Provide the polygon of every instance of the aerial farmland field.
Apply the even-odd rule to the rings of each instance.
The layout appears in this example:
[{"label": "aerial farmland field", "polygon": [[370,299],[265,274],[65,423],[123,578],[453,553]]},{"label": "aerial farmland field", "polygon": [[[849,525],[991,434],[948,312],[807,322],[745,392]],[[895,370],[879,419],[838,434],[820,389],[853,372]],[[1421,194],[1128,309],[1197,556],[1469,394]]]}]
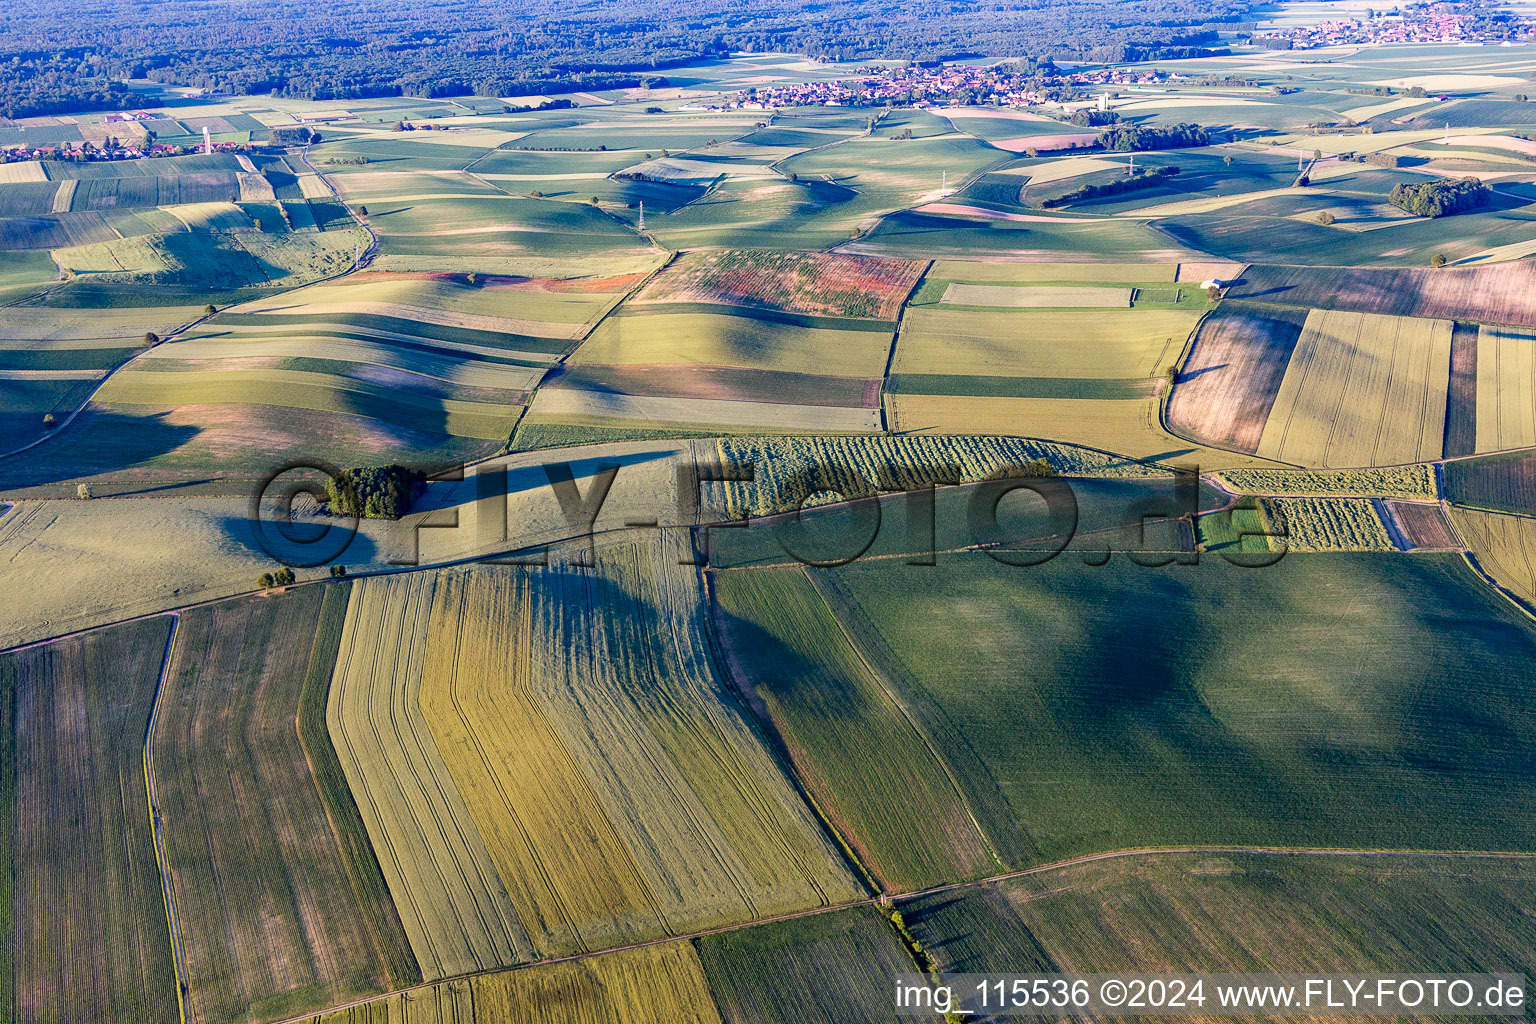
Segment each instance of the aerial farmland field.
[{"label": "aerial farmland field", "polygon": [[1350,313],[1315,311],[1309,314],[1287,368],[1255,451],[1261,456],[1306,467],[1342,468],[1390,465],[1436,458],[1443,448],[1452,325],[1449,321]]},{"label": "aerial farmland field", "polygon": [[1110,0],[1088,5],[783,4],[751,16],[717,0],[680,9],[642,0],[590,7],[291,3],[226,10],[102,0],[87,10],[16,6],[0,35],[0,1010],[19,1024],[872,1024],[995,1019],[940,1005],[946,973],[1249,971],[1531,974],[1536,829],[1536,186],[1536,8],[1522,4]]}]

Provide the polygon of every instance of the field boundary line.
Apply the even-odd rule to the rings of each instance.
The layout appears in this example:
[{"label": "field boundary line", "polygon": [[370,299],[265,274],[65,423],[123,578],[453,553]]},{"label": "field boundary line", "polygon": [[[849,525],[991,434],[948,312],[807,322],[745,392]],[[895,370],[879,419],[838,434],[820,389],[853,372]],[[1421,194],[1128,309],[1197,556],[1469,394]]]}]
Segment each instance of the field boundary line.
[{"label": "field boundary line", "polygon": [[779,915],[761,920],[744,922],[585,953],[579,953],[448,977],[362,998],[293,1017],[274,1021],[269,1024],[316,1024],[326,1015],[354,1009],[404,994],[416,993],[448,983],[577,961],[673,943],[679,943],[841,911],[860,906],[880,906],[884,900],[909,901],[958,890],[974,888],[1102,861],[1139,857],[1190,854],[1273,856],[1368,857],[1392,857],[1408,859],[1474,859],[1536,861],[1536,852],[1524,851],[1379,849],[1307,847],[1222,846],[1132,847],[1085,855],[982,878],[939,885],[919,890],[864,898]]},{"label": "field boundary line", "polygon": [[175,902],[170,871],[165,851],[153,773],[151,750],[158,721],[167,677],[175,655],[181,615],[174,611],[169,613],[171,624],[145,737],[143,752],[146,797],[154,851],[161,882],[172,952],[172,962],[180,1020],[192,1024],[193,1016],[179,931],[176,921]]}]

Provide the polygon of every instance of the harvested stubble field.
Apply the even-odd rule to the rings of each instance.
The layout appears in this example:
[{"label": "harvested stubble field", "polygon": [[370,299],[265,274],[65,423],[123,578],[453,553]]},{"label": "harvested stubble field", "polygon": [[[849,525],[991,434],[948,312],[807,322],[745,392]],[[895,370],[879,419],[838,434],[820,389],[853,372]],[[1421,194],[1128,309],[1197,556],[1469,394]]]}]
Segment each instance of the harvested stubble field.
[{"label": "harvested stubble field", "polygon": [[428,572],[362,580],[353,586],[327,710],[328,728],[422,975],[429,980],[531,960],[534,953],[519,916],[437,746],[419,703],[435,577]]},{"label": "harvested stubble field", "polygon": [[1487,326],[1479,329],[1476,352],[1476,451],[1487,452],[1536,446],[1536,331]]},{"label": "harvested stubble field", "polygon": [[1277,497],[1262,499],[1259,504],[1269,532],[1283,536],[1271,541],[1271,547],[1296,552],[1391,551],[1397,549],[1372,500],[1360,498],[1310,498]]},{"label": "harvested stubble field", "polygon": [[863,907],[704,938],[696,943],[723,1024],[882,1024],[891,1020],[891,982],[896,975],[917,973],[915,963],[892,927],[872,908]]},{"label": "harvested stubble field", "polygon": [[1536,611],[1536,517],[1492,513],[1452,506],[1451,517],[1467,547],[1482,568],[1498,582]]},{"label": "harvested stubble field", "polygon": [[691,944],[679,942],[608,954],[588,959],[443,983],[428,989],[395,995],[347,1010],[321,1015],[309,1024],[547,1024],[554,1019],[563,1024],[717,1024],[721,1022],[699,957]]},{"label": "harvested stubble field", "polygon": [[310,766],[336,760],[324,731],[304,735],[294,726],[306,698],[323,708],[349,597],[345,585],[306,588],[278,597],[235,600],[183,612],[173,661],[167,675],[151,751],[183,952],[188,997],[198,1019],[257,1022],[301,1013],[421,980],[350,793],[328,791]]},{"label": "harvested stubble field", "polygon": [[1256,449],[1259,456],[1308,467],[1344,468],[1402,464],[1439,458],[1443,448],[1452,322],[1371,314],[1317,310],[1309,314]]},{"label": "harvested stubble field", "polygon": [[1486,323],[1536,326],[1536,306],[1529,298],[1536,290],[1536,261],[1519,260],[1482,266],[1429,269],[1356,269],[1345,267],[1250,266],[1229,289],[1228,297],[1311,308],[1349,310],[1398,316],[1462,319]]},{"label": "harvested stubble field", "polygon": [[740,305],[821,316],[887,320],[897,320],[903,302],[927,267],[926,261],[878,258],[824,253],[792,253],[751,250],[688,252],[650,281],[635,298],[635,303],[696,302]]},{"label": "harvested stubble field", "polygon": [[697,571],[676,564],[684,549],[658,542],[603,548],[596,572],[494,568],[445,573],[438,580],[422,694],[423,711],[540,955],[555,955],[679,933],[836,902],[858,893],[834,851],[716,677]]},{"label": "harvested stubble field", "polygon": [[1233,852],[1148,855],[1078,865],[984,887],[930,897],[901,905],[908,924],[946,971],[1242,971],[1263,972],[1532,971],[1527,907],[1536,895],[1536,873],[1529,859],[1276,856]]},{"label": "harvested stubble field", "polygon": [[1088,312],[1042,311],[1037,312],[963,311],[934,308],[909,308],[902,321],[891,372],[917,374],[964,374],[1005,376],[1124,379],[1153,377],[1172,361],[1199,320],[1197,313],[1177,311],[1099,310]]},{"label": "harvested stubble field", "polygon": [[[1292,554],[1259,572],[1207,556],[1195,567],[1147,568],[1117,559],[1094,569],[1069,556],[1024,569],[1001,565],[979,554],[917,569],[892,559],[863,560],[816,575],[836,625],[908,707],[1005,864],[1039,863],[1109,848],[1213,843],[1380,848],[1528,849],[1532,830],[1526,814],[1493,813],[1509,801],[1533,806],[1529,765],[1536,725],[1536,701],[1507,665],[1536,655],[1536,629],[1453,554]],[[841,749],[819,744],[808,751],[819,763],[842,757]],[[1200,637],[1198,657],[1191,657],[1189,637]]]},{"label": "harvested stubble field", "polygon": [[1218,479],[1233,490],[1253,494],[1362,496],[1434,500],[1438,496],[1433,469],[1425,464],[1357,470],[1330,471],[1249,469],[1221,471]]},{"label": "harvested stubble field", "polygon": [[143,759],[144,740],[172,623],[161,617],[112,627],[0,657],[0,701],[7,727],[3,740],[6,839],[4,969],[0,989],[15,1020],[36,1024],[107,1020],[172,1020],[177,1018],[177,1001],[166,912],[153,845]]},{"label": "harvested stubble field", "polygon": [[1133,289],[1112,287],[1072,287],[985,285],[949,283],[939,301],[944,304],[1009,308],[1130,308]]},{"label": "harvested stubble field", "polygon": [[1182,365],[1167,406],[1168,423],[1174,429],[1204,443],[1255,453],[1306,316],[1299,311],[1265,312],[1230,301],[1206,316],[1196,333],[1190,353]]}]

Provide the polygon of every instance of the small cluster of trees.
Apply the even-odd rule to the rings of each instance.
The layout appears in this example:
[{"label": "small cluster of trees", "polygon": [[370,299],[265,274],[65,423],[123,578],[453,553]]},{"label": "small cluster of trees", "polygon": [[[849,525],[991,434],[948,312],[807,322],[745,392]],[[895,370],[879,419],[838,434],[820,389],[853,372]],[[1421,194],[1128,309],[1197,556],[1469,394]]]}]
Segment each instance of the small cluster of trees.
[{"label": "small cluster of trees", "polygon": [[1077,110],[1070,118],[1070,123],[1077,126],[1088,127],[1100,127],[1118,123],[1121,119],[1120,113],[1110,110],[1089,109]]},{"label": "small cluster of trees", "polygon": [[1393,206],[1420,217],[1432,218],[1466,211],[1487,205],[1491,198],[1491,190],[1478,179],[1470,177],[1461,179],[1429,181],[1419,184],[1398,183],[1389,193],[1388,200]]},{"label": "small cluster of trees", "polygon": [[293,570],[287,566],[283,566],[274,572],[262,573],[258,579],[258,586],[262,589],[269,589],[293,584],[296,580]]},{"label": "small cluster of trees", "polygon": [[1087,184],[1057,197],[1044,200],[1041,205],[1048,209],[1064,206],[1069,204],[1151,188],[1180,173],[1180,168],[1174,164],[1147,170],[1138,170],[1133,174],[1100,184]]},{"label": "small cluster of trees", "polygon": [[1193,123],[1182,123],[1166,127],[1126,124],[1114,125],[1101,134],[1099,140],[1104,149],[1116,152],[1127,152],[1159,149],[1196,147],[1210,145],[1210,134],[1204,127]]},{"label": "small cluster of trees", "polygon": [[423,479],[422,473],[395,464],[382,467],[349,468],[326,482],[325,493],[328,508],[331,514],[353,518],[398,519],[407,513],[413,500],[413,485]]}]

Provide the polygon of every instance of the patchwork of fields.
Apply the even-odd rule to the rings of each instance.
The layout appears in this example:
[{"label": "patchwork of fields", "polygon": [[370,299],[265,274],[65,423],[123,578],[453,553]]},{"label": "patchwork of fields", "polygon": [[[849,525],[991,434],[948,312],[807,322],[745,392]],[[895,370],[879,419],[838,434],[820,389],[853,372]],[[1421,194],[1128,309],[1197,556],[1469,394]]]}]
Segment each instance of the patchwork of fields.
[{"label": "patchwork of fields", "polygon": [[[204,95],[136,79],[133,111],[1,120],[0,213],[0,561],[10,585],[0,627],[0,1007],[22,1024],[103,1020],[335,1024],[877,1024],[890,1020],[891,977],[939,971],[1531,971],[1536,727],[1536,241],[1536,109],[1522,100],[1536,63],[1519,45],[1264,49],[1229,40],[1230,57],[1142,62],[1102,100],[1125,138],[1199,121],[1209,143],[1126,153],[1100,148],[1095,95],[1009,106],[1004,90],[780,105],[776,98],[886,74],[948,80],[957,69],[738,53],[637,73],[571,71],[586,90],[553,96]],[[259,481],[291,459],[351,469],[471,470],[417,489],[406,523],[366,519],[339,565],[281,567],[250,518],[345,526],[340,507],[250,501]],[[1491,186],[1483,206],[1424,218],[1393,204],[1401,189],[1470,175]],[[99,159],[119,136],[156,155]]]}]

